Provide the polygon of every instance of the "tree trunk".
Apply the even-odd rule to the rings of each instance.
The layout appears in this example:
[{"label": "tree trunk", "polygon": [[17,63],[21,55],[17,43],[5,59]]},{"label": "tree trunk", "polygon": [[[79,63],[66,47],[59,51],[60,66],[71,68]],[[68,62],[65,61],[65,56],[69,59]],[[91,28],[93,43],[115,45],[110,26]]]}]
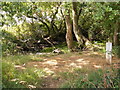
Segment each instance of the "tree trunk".
[{"label": "tree trunk", "polygon": [[73,31],[77,40],[79,44],[79,46],[82,50],[84,47],[88,47],[86,48],[90,47],[91,44],[89,40],[82,35],[80,28],[78,28],[78,22],[79,16],[82,11],[82,7],[79,11],[79,14],[77,11],[77,2],[72,2],[73,10]]},{"label": "tree trunk", "polygon": [[113,39],[115,39],[113,41],[115,46],[119,46],[120,43],[119,38],[119,32],[120,34],[119,26],[119,22],[117,20],[114,33]]},{"label": "tree trunk", "polygon": [[78,21],[77,8],[77,3],[75,2],[73,2],[73,31],[78,42],[79,43],[81,43],[81,34],[79,29],[78,28]]},{"label": "tree trunk", "polygon": [[84,42],[82,36],[81,31],[78,27],[78,20],[79,16],[77,10],[77,2],[73,2],[72,5],[73,3],[73,31],[78,42],[80,48],[82,49],[84,46]]},{"label": "tree trunk", "polygon": [[72,24],[70,19],[70,15],[66,15],[66,26],[67,30],[66,35],[66,39],[67,45],[69,50],[72,51],[73,46],[73,42],[72,29]]},{"label": "tree trunk", "polygon": [[116,21],[115,29],[113,38],[113,42],[115,47],[116,48],[115,53],[118,58],[120,58],[120,22],[118,21]]}]

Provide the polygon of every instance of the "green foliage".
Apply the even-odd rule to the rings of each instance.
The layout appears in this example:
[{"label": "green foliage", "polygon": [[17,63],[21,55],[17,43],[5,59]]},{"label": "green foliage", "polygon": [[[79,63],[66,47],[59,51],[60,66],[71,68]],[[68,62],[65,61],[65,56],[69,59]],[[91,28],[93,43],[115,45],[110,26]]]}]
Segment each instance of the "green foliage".
[{"label": "green foliage", "polygon": [[7,62],[2,62],[2,71],[3,81],[12,79],[14,77],[14,73],[12,72],[15,72],[14,65],[13,63]]},{"label": "green foliage", "polygon": [[18,54],[14,55],[4,56],[2,58],[3,61],[15,64],[19,65],[24,64],[30,61],[42,61],[44,60],[39,58],[41,57],[34,54],[31,54],[25,55],[20,54],[16,55]]},{"label": "green foliage", "polygon": [[120,58],[120,46],[114,46],[113,49],[113,53],[116,57]]},{"label": "green foliage", "polygon": [[10,33],[6,31],[2,31],[2,44],[1,42],[2,46],[2,52],[3,54],[16,53],[17,51],[16,46],[17,44],[12,42],[17,39],[16,38],[16,37]]},{"label": "green foliage", "polygon": [[17,88],[24,88],[24,86],[17,82],[10,81],[14,78],[15,78],[16,74],[16,69],[15,71],[14,64],[13,63],[6,61],[8,62],[3,61],[2,64],[2,87],[5,88],[12,88],[10,87]]},{"label": "green foliage", "polygon": [[[119,74],[119,70],[113,69],[112,72],[108,70],[106,71],[104,71],[100,69],[99,70],[88,72],[85,74],[86,73],[82,74],[84,73],[80,71],[82,70],[77,70],[77,73],[75,70],[75,72],[68,75],[68,74],[66,75],[67,81],[59,87],[62,88],[118,88],[120,83],[118,82],[120,81]],[[75,77],[69,78],[69,77],[71,75]]]},{"label": "green foliage", "polygon": [[[42,77],[45,75],[45,71],[44,73],[42,69],[32,68],[25,68],[25,70],[19,70],[15,69],[15,64],[18,64],[14,62],[16,62],[15,60],[18,58],[12,58],[12,60],[11,60],[7,58],[6,60],[3,60],[2,65],[2,84],[3,88],[28,88],[30,84],[31,85],[32,85],[36,87],[41,87],[41,85],[43,81]],[[21,61],[23,59],[22,57]],[[25,61],[25,58],[24,59]]]},{"label": "green foliage", "polygon": [[47,47],[42,50],[40,51],[43,52],[51,52],[55,49],[52,47]]},{"label": "green foliage", "polygon": [[93,50],[96,51],[104,53],[106,52],[105,48],[106,48],[105,44],[107,43],[104,42],[94,41],[93,44]]},{"label": "green foliage", "polygon": [[21,81],[25,81],[26,87],[29,87],[26,85],[31,85],[39,87],[41,87],[41,85],[43,81],[44,80],[40,77],[43,77],[45,73],[40,69],[33,68],[30,68],[26,69],[22,72],[19,72],[15,73],[20,75],[15,77],[20,79],[18,80]]},{"label": "green foliage", "polygon": [[[66,31],[65,22],[65,16],[68,12],[70,9],[70,14],[72,17],[72,6],[71,2],[62,2],[64,3],[54,2],[49,3],[47,2],[0,2],[2,7],[1,10],[2,10],[0,16],[2,16],[1,18],[3,33],[2,44],[3,48],[3,54],[12,54],[20,52],[29,51],[34,52],[50,52],[54,49],[52,47],[50,48],[45,48],[41,51],[43,44],[48,44],[43,38],[43,37],[48,38],[50,37],[50,41],[54,42],[56,40],[54,40],[55,38],[58,43],[61,39],[65,41],[65,29]],[[108,37],[113,37],[114,30],[116,26],[114,22],[119,21],[119,11],[120,7],[119,6],[119,2],[101,2],[89,3],[91,2],[85,3],[79,3],[78,1],[77,6],[77,10],[79,13],[79,9],[81,11],[78,22],[81,31],[84,36],[91,41],[99,41],[103,42],[107,40]],[[62,49],[64,52],[68,52],[66,47]],[[62,32],[62,36],[59,37],[58,33]],[[56,36],[57,37],[53,37],[51,36]],[[30,18],[25,18],[28,17]]]},{"label": "green foliage", "polygon": [[62,43],[58,45],[55,45],[55,47],[54,49],[54,47],[47,47],[40,51],[43,52],[52,52],[55,48],[56,48],[58,48],[65,53],[68,53],[68,49],[65,43]]},{"label": "green foliage", "polygon": [[30,54],[24,55],[20,54],[16,55],[18,54],[15,55],[3,56],[2,60],[3,58],[3,61],[5,61],[8,62],[6,61],[16,64],[20,64],[18,65],[23,64],[24,64],[30,61],[43,61],[43,60],[39,58],[42,57],[34,54]]}]

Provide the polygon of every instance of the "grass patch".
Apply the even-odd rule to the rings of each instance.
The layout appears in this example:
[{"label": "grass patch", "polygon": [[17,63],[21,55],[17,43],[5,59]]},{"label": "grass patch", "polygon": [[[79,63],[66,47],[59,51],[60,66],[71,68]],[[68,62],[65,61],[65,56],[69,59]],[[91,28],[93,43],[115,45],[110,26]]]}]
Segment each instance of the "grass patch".
[{"label": "grass patch", "polygon": [[42,60],[40,55],[31,54],[23,55],[19,54],[21,55],[10,55],[2,58],[3,60],[1,61],[5,61],[13,63],[18,65],[26,63],[30,61],[43,61],[43,58]]},{"label": "grass patch", "polygon": [[3,61],[12,62],[10,63],[18,64],[22,64],[26,63],[30,61],[32,57],[31,55],[8,55],[10,56],[3,57]]},{"label": "grass patch", "polygon": [[120,70],[114,70],[116,69],[108,70],[104,70],[100,69],[92,71],[90,70],[82,69],[84,70],[80,69],[75,69],[74,72],[70,73],[68,72],[64,72],[61,74],[60,74],[64,79],[65,77],[65,83],[64,83],[59,87],[62,88],[119,88],[120,86],[120,75],[119,77],[120,72],[119,72]]},{"label": "grass patch", "polygon": [[14,63],[8,62],[3,61],[2,64],[2,77],[3,75],[2,80],[3,78],[2,84],[3,88],[29,88],[31,86],[37,87],[41,87],[41,85],[43,81],[42,76],[43,78],[46,74],[42,69],[32,68],[27,68],[24,70],[16,70],[14,67]]},{"label": "grass patch", "polygon": [[12,55],[5,57],[3,57],[2,64],[2,80],[3,78],[2,84],[3,88],[26,88],[41,87],[41,85],[43,81],[42,77],[45,75],[46,75],[44,71],[42,69],[32,68],[27,68],[24,70],[19,70],[15,69],[14,65],[15,66],[17,64],[22,64],[26,63],[30,61],[42,61],[44,60],[40,59],[40,56],[34,55],[28,54],[30,55],[16,55],[10,56]]},{"label": "grass patch", "polygon": [[41,85],[43,81],[42,77],[45,75],[45,71],[44,73],[42,69],[33,68],[29,68],[27,69],[22,72],[18,72],[16,73],[20,75],[16,77],[19,78],[19,81],[24,81],[25,83],[23,84],[27,87],[30,85],[37,87],[41,87]]},{"label": "grass patch", "polygon": [[45,47],[45,48],[40,51],[43,52],[47,52],[45,53],[49,52],[52,52],[54,49],[54,47]]},{"label": "grass patch", "polygon": [[55,47],[51,47],[47,47],[40,51],[43,52],[47,52],[45,53],[49,52],[53,52],[52,51],[56,48],[60,48],[59,49],[65,53],[68,53],[68,49],[66,43],[63,43],[59,45],[55,45]]}]

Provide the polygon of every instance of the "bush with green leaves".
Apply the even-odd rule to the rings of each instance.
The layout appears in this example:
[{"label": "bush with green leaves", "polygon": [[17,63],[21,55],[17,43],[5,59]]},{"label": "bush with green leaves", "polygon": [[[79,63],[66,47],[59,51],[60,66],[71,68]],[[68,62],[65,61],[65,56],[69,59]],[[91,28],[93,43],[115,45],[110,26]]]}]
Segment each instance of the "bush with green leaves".
[{"label": "bush with green leaves", "polygon": [[2,33],[2,44],[1,42],[2,46],[2,54],[4,55],[9,54],[13,54],[19,51],[19,49],[17,47],[16,49],[17,43],[15,43],[13,42],[17,40],[17,39],[13,34],[3,30]]},{"label": "bush with green leaves", "polygon": [[15,67],[14,69],[14,64],[9,62],[2,62],[2,87],[5,88],[12,88],[10,87],[19,88],[23,88],[25,87],[16,81],[12,82],[14,81],[10,81],[15,78],[16,74]]},{"label": "bush with green leaves", "polygon": [[120,46],[114,46],[113,49],[113,53],[116,57],[120,58]]}]

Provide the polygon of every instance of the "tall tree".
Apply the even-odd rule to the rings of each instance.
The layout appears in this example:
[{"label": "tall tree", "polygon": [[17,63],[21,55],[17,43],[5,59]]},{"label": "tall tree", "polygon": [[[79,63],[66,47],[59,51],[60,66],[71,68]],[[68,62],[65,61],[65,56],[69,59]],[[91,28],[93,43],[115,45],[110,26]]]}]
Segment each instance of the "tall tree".
[{"label": "tall tree", "polygon": [[81,6],[78,13],[78,7],[77,9],[78,5],[78,2],[72,2],[73,10],[73,30],[76,38],[79,44],[79,46],[81,49],[87,46],[88,48],[89,45],[87,44],[90,44],[89,40],[83,36],[81,29],[79,27],[78,23],[79,17],[82,11],[82,7]]},{"label": "tall tree", "polygon": [[66,39],[67,45],[69,50],[72,51],[73,47],[73,42],[72,29],[72,25],[70,15],[70,10],[68,10],[68,13],[65,18],[66,20],[66,29],[67,27],[66,35]]},{"label": "tall tree", "polygon": [[113,41],[115,46],[119,46],[120,44],[119,36],[120,30],[119,26],[120,28],[120,23],[117,19],[114,32]]}]

